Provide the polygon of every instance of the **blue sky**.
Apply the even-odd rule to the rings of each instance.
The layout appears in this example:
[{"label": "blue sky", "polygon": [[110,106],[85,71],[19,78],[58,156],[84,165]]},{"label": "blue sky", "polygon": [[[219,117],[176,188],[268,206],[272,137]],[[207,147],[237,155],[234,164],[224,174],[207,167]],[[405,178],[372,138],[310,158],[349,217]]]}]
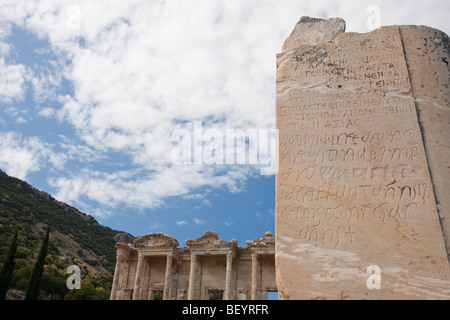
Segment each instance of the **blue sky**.
[{"label": "blue sky", "polygon": [[0,169],[95,217],[101,224],[139,236],[152,232],[163,232],[177,238],[183,247],[186,239],[195,239],[208,230],[216,231],[223,240],[237,239],[240,245],[274,229],[275,196],[273,175],[261,175],[261,164],[176,164],[171,157],[175,142],[170,139],[176,130],[185,129],[192,132],[194,122],[201,121],[204,129],[225,134],[226,130],[271,130],[275,123],[275,56],[301,16],[325,17],[343,17],[347,23],[347,31],[368,32],[369,7],[374,4],[380,9],[380,25],[405,24],[427,25],[450,33],[450,4],[447,0],[411,1],[305,1],[284,0],[246,1],[239,0],[96,1],[88,0],[68,1],[46,0],[38,1],[2,0],[0,4]]}]

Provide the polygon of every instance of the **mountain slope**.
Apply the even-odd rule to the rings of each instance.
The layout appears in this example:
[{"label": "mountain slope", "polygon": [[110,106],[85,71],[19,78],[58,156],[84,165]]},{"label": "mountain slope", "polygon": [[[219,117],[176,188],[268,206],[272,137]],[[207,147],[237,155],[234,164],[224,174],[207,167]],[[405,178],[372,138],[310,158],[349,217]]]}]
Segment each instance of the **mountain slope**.
[{"label": "mountain slope", "polygon": [[0,170],[0,264],[4,260],[15,229],[19,228],[18,268],[31,268],[34,261],[34,257],[41,243],[46,225],[51,227],[48,261],[59,270],[61,275],[68,266],[74,264],[83,269],[82,275],[90,279],[97,284],[101,283],[103,287],[109,286],[114,272],[115,258],[115,247],[116,239],[132,241],[133,237],[126,233],[114,230],[99,224],[93,217],[83,213],[72,207],[56,200],[46,193],[38,190],[25,182],[9,176]]}]

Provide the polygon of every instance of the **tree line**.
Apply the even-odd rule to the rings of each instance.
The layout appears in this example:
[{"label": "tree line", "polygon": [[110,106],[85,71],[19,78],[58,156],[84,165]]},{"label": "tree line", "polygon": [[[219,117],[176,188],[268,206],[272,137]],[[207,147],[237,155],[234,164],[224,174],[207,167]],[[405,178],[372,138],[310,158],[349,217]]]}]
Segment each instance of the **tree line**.
[{"label": "tree line", "polygon": [[[38,255],[27,284],[25,292],[24,300],[52,299],[79,300],[108,300],[110,292],[102,287],[95,287],[89,278],[87,270],[84,270],[85,279],[81,283],[81,288],[77,290],[68,290],[66,283],[65,278],[54,264],[46,265],[46,261],[49,244],[50,227],[47,227],[43,241],[40,247]],[[7,255],[0,273],[0,300],[7,300],[12,298],[7,296],[13,280],[16,263],[16,256],[19,243],[19,229],[16,230],[10,244]],[[22,279],[28,275],[19,275]],[[47,272],[44,276],[44,270]]]}]

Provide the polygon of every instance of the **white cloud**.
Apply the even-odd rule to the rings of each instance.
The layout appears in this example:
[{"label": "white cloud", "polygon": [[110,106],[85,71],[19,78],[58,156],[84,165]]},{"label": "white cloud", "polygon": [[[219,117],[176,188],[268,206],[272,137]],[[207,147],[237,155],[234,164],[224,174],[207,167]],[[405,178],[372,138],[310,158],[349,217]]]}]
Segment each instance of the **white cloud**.
[{"label": "white cloud", "polygon": [[25,147],[18,145],[17,141],[17,137],[11,133],[7,134],[1,133],[0,136],[0,164],[1,166],[7,174],[23,179],[24,179],[29,172],[39,170],[40,166],[39,162],[34,156],[33,151]]},{"label": "white cloud", "polygon": [[47,107],[42,109],[38,112],[38,115],[49,118],[53,116],[54,114],[55,116],[55,110],[51,108]]},{"label": "white cloud", "polygon": [[196,218],[193,219],[194,223],[199,224],[206,224],[206,221]]},{"label": "white cloud", "polygon": [[26,67],[22,64],[10,64],[6,63],[4,58],[0,57],[0,102],[11,103],[22,100],[24,97],[26,86],[26,81],[30,74]]},{"label": "white cloud", "polygon": [[[182,199],[188,200],[194,200],[198,201],[201,205],[202,206],[211,206],[211,203],[207,198],[208,195],[210,190],[207,190],[207,191],[201,194],[200,193],[188,194],[182,196]],[[199,206],[195,207],[198,208]]]},{"label": "white cloud", "polygon": [[15,122],[15,123],[20,124],[24,124],[28,122],[24,117],[21,116],[17,118]]},{"label": "white cloud", "polygon": [[56,153],[52,150],[52,146],[43,142],[37,138],[24,138],[19,134],[12,132],[0,132],[0,166],[8,174],[23,179],[31,172],[37,171],[49,164],[60,169],[64,162],[64,160],[61,155]]},{"label": "white cloud", "polygon": [[7,56],[9,53],[11,46],[8,44],[4,42],[0,41],[0,56]]},{"label": "white cloud", "polygon": [[[176,0],[162,1],[81,0],[71,3],[54,0],[29,1],[21,0],[2,0],[0,14],[6,26],[3,37],[0,31],[0,52],[10,52],[10,44],[5,40],[10,31],[8,22],[14,23],[49,41],[52,50],[58,57],[55,73],[29,74],[27,67],[21,64],[8,64],[0,57],[0,101],[9,103],[22,99],[29,78],[35,91],[34,100],[40,104],[48,99],[60,102],[61,108],[43,106],[37,114],[49,118],[53,116],[76,130],[81,143],[74,138],[59,144],[65,154],[50,153],[36,160],[33,155],[36,151],[27,147],[7,146],[0,161],[11,170],[22,174],[41,168],[43,158],[62,169],[68,160],[101,165],[107,160],[109,167],[55,174],[50,183],[58,190],[57,197],[64,201],[80,201],[84,198],[109,206],[123,204],[143,208],[157,208],[169,197],[178,196],[192,197],[208,205],[206,195],[197,192],[201,187],[227,188],[232,192],[242,192],[247,177],[255,172],[254,168],[239,166],[206,167],[199,165],[174,165],[170,158],[172,146],[170,137],[180,121],[203,120],[206,127],[222,130],[226,128],[270,128],[274,126],[275,64],[276,54],[300,17],[306,15],[321,17],[341,16],[346,19],[349,31],[366,32],[367,7],[372,4],[380,5],[383,24],[427,24],[450,32],[448,13],[450,8],[449,1],[412,1],[399,3],[390,1],[313,1],[281,0],[259,1],[224,0]],[[57,96],[56,90],[65,76],[73,85],[73,95]],[[107,151],[118,153],[130,159],[129,167],[123,168],[123,158],[116,163]],[[21,159],[16,165],[9,157]]]},{"label": "white cloud", "polygon": [[157,222],[150,222],[149,228],[147,228],[151,231],[149,232],[156,232],[156,230],[160,230],[160,229],[165,226]]},{"label": "white cloud", "polygon": [[156,208],[164,204],[164,200],[169,197],[182,196],[195,189],[206,186],[214,187],[221,186],[226,186],[231,190],[239,190],[245,179],[245,173],[241,174],[243,180],[235,179],[226,174],[217,176],[210,176],[201,171],[191,170],[189,166],[177,166],[173,168],[162,168],[156,172],[147,172],[141,169],[121,171],[110,173],[85,169],[75,174],[50,179],[49,184],[58,190],[55,197],[63,202],[81,202],[85,199],[98,202],[102,205],[112,207],[122,204],[139,209]]},{"label": "white cloud", "polygon": [[175,223],[180,226],[188,224],[188,222],[184,220],[180,220]]},{"label": "white cloud", "polygon": [[5,22],[0,20],[0,56],[7,56],[9,53],[11,46],[11,45],[3,41],[2,40],[8,36],[9,36],[11,31],[10,26],[9,24]]},{"label": "white cloud", "polygon": [[56,100],[57,98],[56,90],[60,87],[61,78],[57,71],[52,73],[42,74],[31,78],[31,83],[33,87],[33,94],[34,92],[33,100],[37,103],[48,103],[49,101]]},{"label": "white cloud", "polygon": [[[37,137],[25,137],[21,134],[13,132],[0,132],[0,168],[8,174],[22,179],[26,179],[29,173],[38,171],[45,168],[53,172],[63,172],[68,161],[75,161],[85,163],[99,161],[103,158],[86,146],[71,144],[74,143],[65,137],[64,142],[57,145],[48,143]],[[27,123],[27,120],[20,116],[16,119],[16,123]],[[13,115],[19,114],[22,112],[12,108],[8,111]]]}]

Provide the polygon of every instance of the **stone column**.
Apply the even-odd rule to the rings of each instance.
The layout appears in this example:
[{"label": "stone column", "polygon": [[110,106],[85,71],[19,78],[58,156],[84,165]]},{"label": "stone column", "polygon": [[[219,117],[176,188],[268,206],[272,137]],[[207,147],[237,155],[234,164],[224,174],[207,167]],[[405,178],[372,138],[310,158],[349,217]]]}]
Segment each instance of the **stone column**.
[{"label": "stone column", "polygon": [[252,253],[252,275],[251,282],[252,280],[251,293],[251,299],[254,300],[258,300],[258,283],[259,267],[259,263],[258,256],[256,253]]},{"label": "stone column", "polygon": [[139,256],[138,254],[138,261],[136,273],[134,288],[133,295],[133,300],[140,300],[141,294],[140,296],[141,287],[140,289],[141,284],[142,272],[144,264],[144,256],[140,254]]},{"label": "stone column", "polygon": [[233,252],[231,251],[226,253],[226,278],[225,295],[224,300],[231,300],[231,294],[232,274],[232,270]]},{"label": "stone column", "polygon": [[115,270],[111,292],[110,300],[116,300],[118,285],[121,269],[122,264],[123,256],[122,254],[118,254],[116,257],[116,261]]},{"label": "stone column", "polygon": [[170,300],[170,296],[172,284],[172,270],[173,256],[172,254],[168,254],[167,257],[166,270],[165,275],[165,279],[163,296],[163,300]]},{"label": "stone column", "polygon": [[196,278],[197,260],[197,256],[195,253],[191,253],[191,257],[190,274],[189,279],[188,296],[188,300],[193,300],[195,299],[194,294],[195,296],[195,286]]}]

